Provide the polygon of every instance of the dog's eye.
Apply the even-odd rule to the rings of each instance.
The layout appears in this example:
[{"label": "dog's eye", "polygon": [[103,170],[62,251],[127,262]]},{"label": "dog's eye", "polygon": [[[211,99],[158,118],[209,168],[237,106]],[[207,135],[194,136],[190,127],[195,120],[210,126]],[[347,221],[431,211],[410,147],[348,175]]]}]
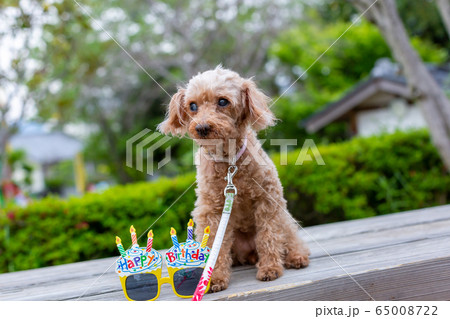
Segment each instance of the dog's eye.
[{"label": "dog's eye", "polygon": [[221,98],[220,100],[219,98],[218,104],[219,106],[224,107],[228,105],[229,103],[229,101],[225,99]]},{"label": "dog's eye", "polygon": [[190,103],[190,110],[194,112],[196,112],[198,109],[198,107],[196,103]]}]

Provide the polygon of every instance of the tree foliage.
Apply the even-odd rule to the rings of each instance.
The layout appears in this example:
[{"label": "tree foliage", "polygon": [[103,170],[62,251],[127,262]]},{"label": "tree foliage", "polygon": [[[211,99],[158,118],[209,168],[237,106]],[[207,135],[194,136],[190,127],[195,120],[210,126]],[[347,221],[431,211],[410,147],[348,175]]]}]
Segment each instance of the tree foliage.
[{"label": "tree foliage", "polygon": [[[255,76],[268,87],[274,87],[272,77],[264,68],[267,58],[268,47],[292,19],[299,5],[285,1],[276,4],[270,1],[253,3],[238,1],[202,1],[188,2],[179,0],[165,1],[129,1],[126,6],[115,0],[101,1],[83,1],[79,6],[71,0],[65,0],[51,5],[46,9],[53,14],[54,21],[45,25],[43,38],[46,46],[46,83],[41,87],[47,92],[48,98],[39,108],[39,115],[43,118],[55,118],[62,124],[76,121],[89,124],[92,130],[87,146],[88,160],[107,163],[111,174],[115,176],[122,182],[143,179],[147,176],[125,167],[125,141],[144,128],[155,129],[165,113],[165,106],[177,85],[188,80],[192,75],[220,64],[239,71],[243,76]],[[181,143],[174,146],[177,160],[191,145]]]},{"label": "tree foliage", "polygon": [[[12,19],[11,27],[2,31],[0,36],[5,42],[12,36],[22,33],[33,39],[10,61],[8,69],[13,70],[21,77],[7,79],[3,71],[0,81],[3,86],[15,84],[22,105],[31,105],[36,112],[34,119],[45,121],[51,120],[61,126],[68,124],[83,124],[86,129],[86,160],[107,166],[106,171],[120,183],[146,179],[146,175],[124,166],[126,140],[146,127],[154,130],[163,117],[165,106],[178,84],[185,82],[196,73],[220,64],[236,70],[244,76],[254,76],[259,85],[277,101],[272,108],[281,121],[276,127],[262,134],[262,137],[292,138],[306,135],[301,124],[307,116],[340,96],[358,81],[367,76],[378,58],[387,56],[391,53],[376,28],[365,21],[357,23],[284,94],[285,89],[292,83],[343,33],[359,13],[345,0],[310,2],[300,2],[288,0],[274,2],[267,0],[255,2],[234,0],[230,1],[134,0],[125,3],[115,0],[98,1],[88,0],[77,3],[71,0],[49,2],[31,1],[5,1],[0,8],[0,13],[4,19]],[[426,61],[438,63],[448,60],[448,44],[434,3],[425,0],[423,7],[416,1],[398,0],[400,11],[412,38],[413,45]],[[164,169],[167,174],[179,173],[191,167],[192,146],[190,142],[173,140],[173,162]],[[323,142],[340,141],[348,136],[343,125],[331,125],[314,137]],[[0,130],[0,146],[5,144],[12,131]],[[154,159],[160,159],[165,155],[157,152]],[[10,107],[0,110],[4,119],[6,111]]]},{"label": "tree foliage", "polygon": [[[280,36],[271,47],[270,53],[277,61],[289,84],[298,79],[296,85],[273,107],[281,122],[267,136],[271,136],[291,138],[307,133],[301,129],[302,121],[314,112],[340,97],[358,82],[367,77],[378,59],[384,57],[391,57],[391,52],[385,41],[376,27],[364,20],[356,23],[350,28],[350,22],[345,19],[345,15],[352,16],[354,11],[345,4],[333,3],[330,7],[320,6],[310,8],[304,18],[294,27]],[[434,44],[429,39],[416,36],[411,39],[414,47],[426,62],[441,64],[449,59],[448,52],[444,47]],[[318,138],[323,142],[338,141],[348,137],[345,126],[338,124],[333,124],[312,137]],[[342,11],[337,17],[334,11],[336,6]],[[327,51],[331,44],[338,38],[340,39]],[[320,59],[315,60],[326,51]]]}]

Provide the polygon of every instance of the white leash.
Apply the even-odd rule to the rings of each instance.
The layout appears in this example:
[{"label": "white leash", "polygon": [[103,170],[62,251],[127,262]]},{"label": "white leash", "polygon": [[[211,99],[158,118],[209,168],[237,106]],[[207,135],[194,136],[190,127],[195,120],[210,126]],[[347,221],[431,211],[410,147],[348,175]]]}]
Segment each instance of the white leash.
[{"label": "white leash", "polygon": [[237,189],[233,183],[232,179],[238,170],[237,166],[235,165],[237,160],[244,152],[246,145],[246,140],[244,146],[238,153],[239,157],[237,156],[234,157],[232,163],[228,168],[228,172],[226,178],[227,184],[224,190],[225,202],[220,222],[217,230],[215,239],[208,260],[193,296],[192,301],[201,301],[208,285],[217,260],[224,237],[227,226],[231,213],[234,198],[237,193]]}]

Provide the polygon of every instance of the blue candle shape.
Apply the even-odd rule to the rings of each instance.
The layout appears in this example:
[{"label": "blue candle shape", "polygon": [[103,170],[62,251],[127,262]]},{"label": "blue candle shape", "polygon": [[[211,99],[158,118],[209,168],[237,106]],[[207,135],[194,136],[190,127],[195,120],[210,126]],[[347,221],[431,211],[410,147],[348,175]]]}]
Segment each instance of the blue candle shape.
[{"label": "blue candle shape", "polygon": [[176,230],[172,227],[171,226],[171,230],[170,232],[172,241],[174,246],[177,250],[178,251],[180,251],[180,248],[178,240],[176,234]]},{"label": "blue candle shape", "polygon": [[192,219],[190,219],[188,225],[188,233],[187,240],[192,240],[193,238],[193,226],[194,224]]}]

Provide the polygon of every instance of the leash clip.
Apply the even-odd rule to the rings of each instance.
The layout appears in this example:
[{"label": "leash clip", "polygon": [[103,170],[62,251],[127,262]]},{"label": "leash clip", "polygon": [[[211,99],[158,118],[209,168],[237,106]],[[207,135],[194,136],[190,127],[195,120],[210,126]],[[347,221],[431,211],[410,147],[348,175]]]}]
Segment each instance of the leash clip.
[{"label": "leash clip", "polygon": [[232,179],[236,173],[238,169],[236,165],[230,165],[228,168],[228,172],[226,178],[225,176],[225,180],[227,180],[227,184],[224,190],[225,197],[228,192],[229,191],[233,191],[233,192],[235,196],[237,194],[237,190],[233,183]]}]

